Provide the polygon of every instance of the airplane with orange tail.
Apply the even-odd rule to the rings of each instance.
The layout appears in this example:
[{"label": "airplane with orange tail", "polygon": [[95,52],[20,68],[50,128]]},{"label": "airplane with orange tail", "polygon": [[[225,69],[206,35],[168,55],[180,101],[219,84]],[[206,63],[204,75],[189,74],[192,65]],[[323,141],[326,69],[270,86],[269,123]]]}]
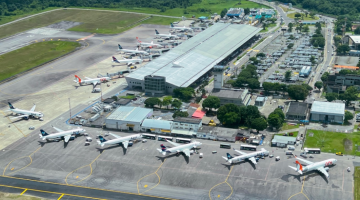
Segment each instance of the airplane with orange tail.
[{"label": "airplane with orange tail", "polygon": [[[316,170],[317,170],[322,173],[328,178],[329,178],[329,173],[328,175],[329,167],[329,166],[334,165],[336,164],[337,160],[335,159],[328,159],[323,161],[317,162],[313,162],[303,159],[296,157],[295,158],[297,159],[296,162],[296,167],[288,166],[293,169],[300,174],[302,174],[305,172]],[[302,165],[298,160],[299,160],[307,164],[306,166],[302,166]]]},{"label": "airplane with orange tail", "polygon": [[109,77],[93,78],[93,79],[86,77],[85,76],[85,80],[81,79],[79,76],[75,75],[75,79],[74,82],[78,83],[80,86],[92,84],[94,88],[97,84],[101,84],[102,82],[106,82],[112,79]]}]

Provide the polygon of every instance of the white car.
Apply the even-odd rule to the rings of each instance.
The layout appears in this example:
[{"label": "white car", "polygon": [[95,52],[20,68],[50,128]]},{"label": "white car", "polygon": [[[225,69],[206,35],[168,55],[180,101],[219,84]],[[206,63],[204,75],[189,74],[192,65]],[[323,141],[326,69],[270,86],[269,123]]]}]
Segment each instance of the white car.
[{"label": "white car", "polygon": [[275,156],[271,154],[270,156],[269,154],[269,158],[271,158]]},{"label": "white car", "polygon": [[277,161],[281,160],[280,159],[280,156],[278,156],[274,159]]}]

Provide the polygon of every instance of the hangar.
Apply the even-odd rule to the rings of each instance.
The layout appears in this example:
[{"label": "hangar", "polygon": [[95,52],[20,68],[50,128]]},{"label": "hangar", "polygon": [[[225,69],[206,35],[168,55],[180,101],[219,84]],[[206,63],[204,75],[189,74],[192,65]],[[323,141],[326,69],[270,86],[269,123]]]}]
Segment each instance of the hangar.
[{"label": "hangar", "polygon": [[326,102],[314,101],[312,105],[310,113],[311,113],[311,121],[329,122],[343,124],[345,116],[345,104],[343,103]]},{"label": "hangar", "polygon": [[173,90],[179,87],[187,87],[206,77],[208,72],[216,65],[225,65],[239,54],[259,37],[255,35],[262,29],[247,25],[241,25],[217,23],[204,31],[189,39],[165,54],[147,64],[143,67],[133,72],[126,77],[129,88],[134,89],[141,89],[148,95],[163,95],[169,93],[171,94]]}]

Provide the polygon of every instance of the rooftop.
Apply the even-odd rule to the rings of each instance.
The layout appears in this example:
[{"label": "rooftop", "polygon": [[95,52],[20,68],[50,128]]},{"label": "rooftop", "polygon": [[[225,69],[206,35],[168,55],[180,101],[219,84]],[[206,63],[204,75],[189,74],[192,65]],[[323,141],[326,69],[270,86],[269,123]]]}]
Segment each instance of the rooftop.
[{"label": "rooftop", "polygon": [[360,35],[349,35],[350,38],[356,43],[360,43]]},{"label": "rooftop", "polygon": [[142,122],[146,117],[154,111],[151,109],[146,108],[134,107],[121,106],[115,110],[111,115],[107,117],[107,120],[119,120],[133,122]]},{"label": "rooftop", "polygon": [[166,77],[166,82],[178,87],[186,87],[190,85],[229,55],[259,32],[261,29],[252,26],[222,23],[217,23],[204,31],[185,41],[180,45],[156,59],[147,64],[143,67],[135,71],[127,76],[126,79],[131,79],[144,80],[145,76],[149,75]]},{"label": "rooftop", "polygon": [[278,143],[276,142],[282,143],[286,143],[287,145],[289,141],[291,141],[295,143],[296,141],[296,137],[286,136],[275,135],[272,141],[272,143]]},{"label": "rooftop", "polygon": [[197,124],[201,123],[202,119],[192,118],[182,117],[178,117],[174,119],[174,122],[187,123]]},{"label": "rooftop", "polygon": [[243,90],[234,90],[218,89],[214,89],[211,94],[211,96],[215,96],[221,98],[230,98],[237,99],[241,98],[242,95],[245,90],[247,94],[247,89]]},{"label": "rooftop", "polygon": [[142,124],[142,127],[147,127],[154,128],[165,129],[170,130],[172,126],[172,123],[174,122],[162,120],[150,119],[145,119]]},{"label": "rooftop", "polygon": [[306,115],[308,104],[303,102],[290,102],[290,103],[287,113],[289,115]]},{"label": "rooftop", "polygon": [[343,103],[322,102],[318,101],[314,101],[312,105],[311,112],[311,113],[326,114],[343,115],[344,115],[345,111],[345,104]]}]

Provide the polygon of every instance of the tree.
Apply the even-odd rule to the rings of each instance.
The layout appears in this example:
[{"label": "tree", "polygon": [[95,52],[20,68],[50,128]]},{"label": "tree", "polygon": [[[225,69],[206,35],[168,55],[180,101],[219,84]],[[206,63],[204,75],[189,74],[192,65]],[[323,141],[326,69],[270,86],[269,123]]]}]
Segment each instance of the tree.
[{"label": "tree", "polygon": [[220,106],[220,99],[218,97],[214,96],[210,96],[208,97],[203,101],[202,106],[205,108],[214,109],[218,109]]},{"label": "tree", "polygon": [[310,12],[311,19],[312,17],[314,20],[315,16],[315,13],[314,12]]},{"label": "tree", "polygon": [[248,82],[248,87],[253,90],[256,89],[260,88],[260,83],[257,79],[253,78],[251,79],[249,79]]},{"label": "tree", "polygon": [[261,115],[260,111],[259,111],[257,106],[249,105],[250,106],[245,106],[245,110],[244,108],[242,111],[241,113],[240,111],[241,117],[243,121],[246,125],[251,125],[251,122],[253,119],[261,117]]},{"label": "tree", "polygon": [[169,105],[172,103],[172,96],[167,96],[163,98],[162,105],[167,107]]},{"label": "tree", "polygon": [[346,105],[349,105],[350,101],[354,101],[358,99],[357,98],[359,92],[355,86],[352,86],[348,87],[344,93],[339,96],[339,99],[346,101]]},{"label": "tree", "polygon": [[225,15],[226,15],[228,10],[225,8],[221,11],[220,15],[222,19]]},{"label": "tree", "polygon": [[359,35],[360,33],[360,26],[358,26],[354,31],[355,34]]},{"label": "tree", "polygon": [[234,104],[225,104],[218,109],[217,113],[217,117],[221,123],[225,125],[225,126],[229,126],[234,125],[240,122],[240,111],[239,107]]},{"label": "tree", "polygon": [[321,80],[324,82],[327,82],[328,78],[328,76],[331,74],[328,72],[327,72],[323,73],[323,75],[321,76]]},{"label": "tree", "polygon": [[295,44],[291,43],[286,47],[289,49],[291,49],[294,45]]},{"label": "tree", "polygon": [[351,120],[355,117],[354,116],[350,111],[345,111],[345,121]]},{"label": "tree", "polygon": [[305,16],[308,17],[309,12],[305,11]]},{"label": "tree", "polygon": [[334,101],[334,100],[338,99],[339,96],[338,93],[327,93],[325,97],[326,98],[328,102]]},{"label": "tree", "polygon": [[339,45],[336,50],[338,54],[339,53],[345,53],[349,51],[350,51],[350,49],[349,45],[345,44],[341,45]]},{"label": "tree", "polygon": [[262,26],[264,31],[265,29],[266,31],[267,24],[265,23],[264,22]]},{"label": "tree", "polygon": [[289,70],[285,72],[285,80],[287,81],[291,79],[292,71]]},{"label": "tree", "polygon": [[251,128],[256,129],[257,131],[258,134],[260,130],[261,131],[267,128],[267,121],[262,117],[254,119],[253,119],[251,123]]},{"label": "tree", "polygon": [[293,24],[294,23],[289,23],[288,26],[288,32],[292,32]]},{"label": "tree", "polygon": [[282,121],[280,116],[276,113],[270,113],[270,115],[268,117],[267,121],[270,126],[275,128],[278,129],[281,127],[282,127]]},{"label": "tree", "polygon": [[119,97],[115,96],[110,97],[115,101],[119,100],[118,99],[118,98]]},{"label": "tree", "polygon": [[309,27],[308,26],[304,26],[303,28],[303,32],[309,32]]},{"label": "tree", "polygon": [[276,114],[280,117],[281,120],[280,120],[282,124],[285,120],[285,115],[283,111],[281,110],[283,109],[277,108],[272,112]]},{"label": "tree", "polygon": [[265,17],[263,15],[260,19],[260,23],[262,23],[265,19]]},{"label": "tree", "polygon": [[154,97],[151,97],[147,99],[144,101],[144,103],[146,107],[150,107],[153,108],[154,106],[160,104],[158,103],[162,101],[158,98]]},{"label": "tree", "polygon": [[294,17],[297,19],[301,18],[302,15],[299,13],[295,13]]},{"label": "tree", "polygon": [[185,87],[187,88],[177,88],[173,90],[174,97],[178,98],[184,101],[187,101],[191,99],[195,93],[194,89],[190,87]]},{"label": "tree", "polygon": [[265,92],[269,92],[269,91],[273,90],[273,83],[267,82],[263,82],[262,87],[263,85],[263,90],[264,88]]},{"label": "tree", "polygon": [[245,8],[244,10],[244,14],[247,15],[250,13],[250,8]]},{"label": "tree", "polygon": [[289,95],[291,98],[297,100],[295,101],[301,100],[305,100],[308,95],[309,92],[308,89],[301,85],[292,85],[288,87],[287,91]]},{"label": "tree", "polygon": [[185,112],[179,111],[175,111],[175,112],[172,116],[173,118],[180,117],[188,117],[189,116],[188,112],[184,111]]},{"label": "tree", "polygon": [[323,82],[319,81],[317,81],[314,85],[315,87],[319,89],[319,92],[323,86]]},{"label": "tree", "polygon": [[174,99],[171,103],[171,105],[173,108],[180,109],[180,108],[182,104],[183,103],[179,100],[178,99]]},{"label": "tree", "polygon": [[310,57],[310,61],[313,65],[314,64],[316,63],[315,58],[316,57],[312,56]]},{"label": "tree", "polygon": [[259,53],[255,56],[258,57],[265,57],[267,56],[263,53]]}]

